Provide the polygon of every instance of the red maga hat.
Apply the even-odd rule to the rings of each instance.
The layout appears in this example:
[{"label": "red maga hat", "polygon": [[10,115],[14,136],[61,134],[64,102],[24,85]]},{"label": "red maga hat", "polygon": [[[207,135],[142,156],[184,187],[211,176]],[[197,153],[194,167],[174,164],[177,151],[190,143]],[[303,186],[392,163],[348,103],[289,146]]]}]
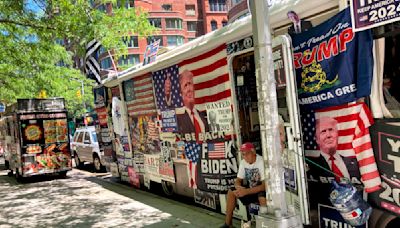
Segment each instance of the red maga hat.
[{"label": "red maga hat", "polygon": [[240,146],[240,151],[250,151],[255,150],[255,149],[254,145],[250,142],[247,142],[243,144]]}]

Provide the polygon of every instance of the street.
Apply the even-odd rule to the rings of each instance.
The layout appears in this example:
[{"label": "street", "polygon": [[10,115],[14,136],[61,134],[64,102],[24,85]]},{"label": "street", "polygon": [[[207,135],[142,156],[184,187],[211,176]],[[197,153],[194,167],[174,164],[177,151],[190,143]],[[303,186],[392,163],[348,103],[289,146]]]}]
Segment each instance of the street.
[{"label": "street", "polygon": [[81,170],[75,169],[68,172],[67,178],[63,179],[56,177],[36,177],[23,184],[17,183],[14,177],[8,177],[6,171],[0,171],[0,227],[120,227],[217,227],[223,223],[224,219],[223,215],[191,205],[179,202],[145,191],[134,189],[130,186],[114,182],[108,173],[96,174]]}]

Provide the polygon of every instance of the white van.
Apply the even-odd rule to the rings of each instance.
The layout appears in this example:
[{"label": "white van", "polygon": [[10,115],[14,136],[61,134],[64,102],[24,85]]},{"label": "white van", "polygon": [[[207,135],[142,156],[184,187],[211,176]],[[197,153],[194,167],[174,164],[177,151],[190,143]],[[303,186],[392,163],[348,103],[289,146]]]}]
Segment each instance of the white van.
[{"label": "white van", "polygon": [[93,165],[96,172],[100,172],[103,168],[104,161],[103,163],[104,152],[100,150],[98,142],[97,137],[96,131],[94,126],[91,126],[83,128],[77,129],[74,135],[73,140],[71,144],[72,151],[74,156],[75,163],[78,168],[82,166],[84,162],[93,162]]}]

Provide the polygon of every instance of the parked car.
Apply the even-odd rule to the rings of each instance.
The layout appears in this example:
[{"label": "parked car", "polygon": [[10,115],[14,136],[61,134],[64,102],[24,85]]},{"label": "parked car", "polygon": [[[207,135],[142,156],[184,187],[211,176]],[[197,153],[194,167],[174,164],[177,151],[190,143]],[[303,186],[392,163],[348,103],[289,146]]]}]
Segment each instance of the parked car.
[{"label": "parked car", "polygon": [[73,142],[71,143],[71,147],[73,152],[75,163],[77,168],[82,167],[84,162],[93,162],[93,165],[96,172],[100,172],[105,168],[103,167],[104,161],[104,153],[99,147],[96,131],[94,126],[88,126],[90,127],[81,128],[77,129],[75,133],[73,138]]}]

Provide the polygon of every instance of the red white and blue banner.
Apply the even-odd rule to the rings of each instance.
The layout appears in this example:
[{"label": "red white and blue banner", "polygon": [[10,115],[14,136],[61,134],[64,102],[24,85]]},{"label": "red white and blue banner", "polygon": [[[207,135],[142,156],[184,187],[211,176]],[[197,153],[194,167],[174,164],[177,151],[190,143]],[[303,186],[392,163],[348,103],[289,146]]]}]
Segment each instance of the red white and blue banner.
[{"label": "red white and blue banner", "polygon": [[375,1],[369,0],[351,0],[351,7],[353,28],[356,32],[368,29],[400,20],[400,1],[396,0]]},{"label": "red white and blue banner", "polygon": [[365,31],[354,33],[352,27],[349,7],[327,21],[305,32],[293,35],[292,39],[294,50],[294,62],[296,73],[299,101],[300,105],[309,109],[318,109],[342,104],[354,101],[359,98],[367,96],[370,94],[373,70],[372,39],[372,35],[370,31]]}]

